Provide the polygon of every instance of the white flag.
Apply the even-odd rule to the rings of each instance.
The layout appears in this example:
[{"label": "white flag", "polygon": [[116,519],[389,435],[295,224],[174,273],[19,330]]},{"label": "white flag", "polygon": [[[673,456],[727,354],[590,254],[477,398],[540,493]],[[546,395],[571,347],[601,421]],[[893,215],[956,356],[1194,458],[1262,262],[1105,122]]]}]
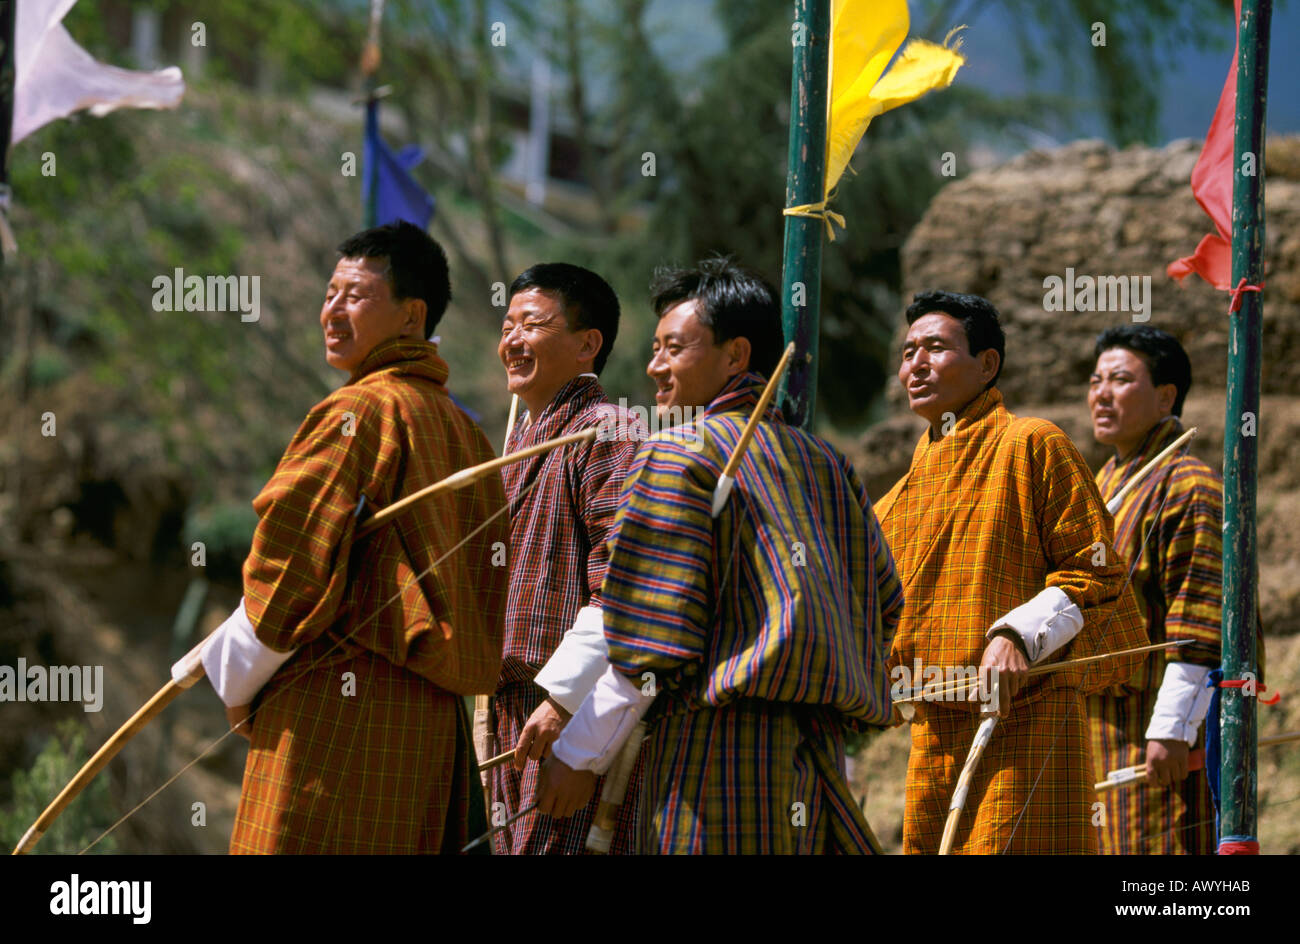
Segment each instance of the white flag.
[{"label": "white flag", "polygon": [[98,62],[72,39],[60,22],[77,0],[18,0],[15,33],[16,72],[11,143],[16,143],[47,123],[88,107],[97,118],[121,107],[152,108],[175,108],[185,91],[181,70],[175,66],[152,72],[126,70]]}]

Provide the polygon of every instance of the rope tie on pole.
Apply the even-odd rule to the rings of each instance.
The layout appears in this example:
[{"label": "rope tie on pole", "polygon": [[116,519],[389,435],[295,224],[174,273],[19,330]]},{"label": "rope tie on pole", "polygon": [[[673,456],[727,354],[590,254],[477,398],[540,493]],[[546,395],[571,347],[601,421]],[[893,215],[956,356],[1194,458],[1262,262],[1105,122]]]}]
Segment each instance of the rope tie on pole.
[{"label": "rope tie on pole", "polygon": [[1231,292],[1231,300],[1229,310],[1230,313],[1234,313],[1240,310],[1242,302],[1242,295],[1246,292],[1253,292],[1258,293],[1263,291],[1263,285],[1258,285],[1248,284],[1247,278],[1243,276],[1236,287]]},{"label": "rope tie on pole", "polygon": [[833,242],[835,238],[835,232],[832,225],[832,221],[842,229],[847,229],[845,218],[839,213],[829,210],[827,198],[814,203],[784,208],[783,215],[821,219],[824,223],[829,241]]},{"label": "rope tie on pole", "polygon": [[1229,688],[1242,689],[1248,686],[1254,686],[1258,703],[1269,706],[1279,703],[1281,696],[1281,691],[1275,691],[1271,699],[1265,699],[1261,697],[1268,689],[1266,685],[1256,683],[1250,679],[1240,679],[1234,680],[1224,679],[1219,682],[1219,688]]}]

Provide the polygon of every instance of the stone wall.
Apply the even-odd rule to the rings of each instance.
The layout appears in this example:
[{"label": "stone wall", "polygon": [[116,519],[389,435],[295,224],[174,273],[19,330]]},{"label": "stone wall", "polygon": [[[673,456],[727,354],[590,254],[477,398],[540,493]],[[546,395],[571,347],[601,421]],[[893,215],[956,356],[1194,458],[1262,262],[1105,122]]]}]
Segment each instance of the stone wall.
[{"label": "stone wall", "polygon": [[[1149,278],[1148,323],[1176,335],[1189,350],[1195,380],[1183,420],[1201,428],[1192,451],[1218,469],[1222,466],[1227,350],[1227,296],[1193,277],[1179,285],[1164,273],[1169,261],[1190,253],[1213,225],[1195,202],[1188,184],[1200,142],[1180,141],[1161,149],[1131,148],[1119,152],[1100,142],[1083,141],[1052,151],[1030,151],[1003,165],[972,174],[941,191],[907,241],[903,257],[905,298],[930,287],[977,293],[990,299],[1001,312],[1007,337],[1007,359],[999,384],[1013,413],[1048,417],[1067,431],[1096,469],[1109,453],[1092,440],[1085,399],[1095,337],[1103,328],[1131,321],[1134,311],[1049,311],[1044,304],[1048,276],[1132,276]],[[1262,611],[1270,632],[1300,631],[1300,470],[1300,138],[1269,141],[1266,199],[1266,286],[1260,446],[1259,522]],[[890,389],[891,417],[862,435],[855,456],[873,495],[882,494],[905,470],[924,425],[908,412],[900,384]],[[893,342],[899,349],[905,332],[900,329]]]}]

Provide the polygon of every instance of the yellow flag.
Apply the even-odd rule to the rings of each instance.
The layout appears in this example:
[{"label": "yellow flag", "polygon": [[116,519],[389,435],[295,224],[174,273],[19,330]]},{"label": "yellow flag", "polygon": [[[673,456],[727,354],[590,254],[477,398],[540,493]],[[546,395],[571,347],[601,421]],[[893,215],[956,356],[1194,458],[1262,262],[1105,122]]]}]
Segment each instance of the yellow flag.
[{"label": "yellow flag", "polygon": [[932,89],[949,86],[965,59],[958,51],[960,41],[950,47],[913,39],[887,73],[885,69],[907,35],[909,20],[906,0],[834,0],[832,7],[832,28],[828,134],[824,199],[839,180],[871,120],[879,114],[912,101]]}]

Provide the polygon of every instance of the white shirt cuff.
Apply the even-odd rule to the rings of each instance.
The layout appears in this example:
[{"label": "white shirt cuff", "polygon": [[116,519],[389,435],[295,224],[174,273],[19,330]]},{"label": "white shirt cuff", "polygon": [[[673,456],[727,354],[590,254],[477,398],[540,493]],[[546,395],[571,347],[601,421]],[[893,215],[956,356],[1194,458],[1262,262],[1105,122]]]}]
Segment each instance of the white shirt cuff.
[{"label": "white shirt cuff", "polygon": [[1050,586],[1030,600],[1006,614],[991,626],[986,638],[991,638],[998,629],[1010,628],[1022,639],[1031,665],[1039,663],[1066,645],[1076,636],[1083,626],[1083,617],[1078,607],[1062,589]]},{"label": "white shirt cuff", "polygon": [[[202,661],[208,678],[225,706],[248,705],[272,676],[296,651],[278,652],[260,642],[247,615],[243,598],[240,605],[222,625],[211,635],[202,655]],[[185,674],[185,659],[173,666],[173,678],[177,678],[177,673]]]},{"label": "white shirt cuff", "polygon": [[576,714],[586,696],[591,692],[609,664],[601,607],[587,606],[580,610],[571,629],[566,633],[550,659],[534,678],[535,683],[547,691],[550,697],[559,704],[571,715]]},{"label": "white shirt cuff", "polygon": [[552,746],[553,755],[573,770],[589,770],[603,775],[616,759],[622,746],[654,700],[654,696],[645,694],[626,676],[609,666]]},{"label": "white shirt cuff", "polygon": [[1198,731],[1207,713],[1214,690],[1205,685],[1211,667],[1183,662],[1169,662],[1166,667],[1150,722],[1145,734],[1146,740],[1182,740],[1190,746],[1195,743]]}]

